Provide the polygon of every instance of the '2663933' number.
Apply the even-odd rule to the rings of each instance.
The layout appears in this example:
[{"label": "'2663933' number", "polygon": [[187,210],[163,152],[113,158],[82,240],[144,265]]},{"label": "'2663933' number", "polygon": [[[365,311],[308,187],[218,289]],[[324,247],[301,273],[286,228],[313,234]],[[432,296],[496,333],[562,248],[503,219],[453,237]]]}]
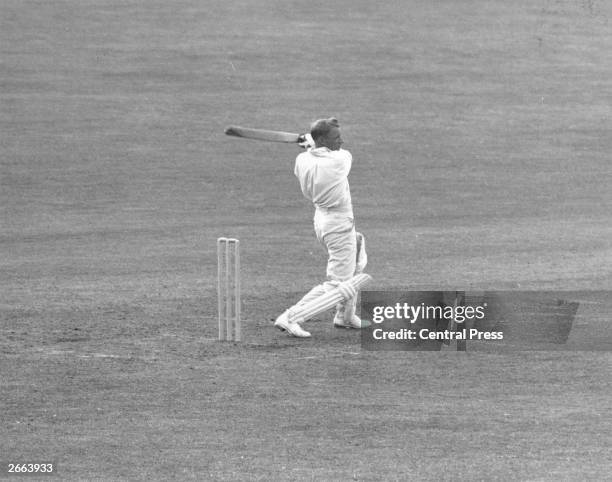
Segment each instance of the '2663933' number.
[{"label": "'2663933' number", "polygon": [[8,473],[17,474],[49,474],[53,473],[54,469],[54,464],[50,463],[7,463],[7,469]]}]

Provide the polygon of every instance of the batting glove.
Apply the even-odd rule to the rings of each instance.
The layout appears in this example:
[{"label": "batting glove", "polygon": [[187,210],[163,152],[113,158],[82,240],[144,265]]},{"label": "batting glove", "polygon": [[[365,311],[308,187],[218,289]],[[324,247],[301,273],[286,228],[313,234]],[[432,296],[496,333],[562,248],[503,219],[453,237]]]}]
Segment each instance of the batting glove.
[{"label": "batting glove", "polygon": [[308,133],[300,136],[300,140],[298,144],[298,145],[304,149],[314,148],[315,147],[315,143],[310,133]]}]

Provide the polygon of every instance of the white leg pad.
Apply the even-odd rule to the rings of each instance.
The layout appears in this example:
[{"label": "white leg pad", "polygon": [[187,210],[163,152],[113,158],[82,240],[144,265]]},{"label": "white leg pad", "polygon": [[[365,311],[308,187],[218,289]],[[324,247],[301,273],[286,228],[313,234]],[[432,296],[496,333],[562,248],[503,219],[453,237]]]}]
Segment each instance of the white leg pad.
[{"label": "white leg pad", "polygon": [[365,242],[365,238],[363,234],[359,232],[356,233],[357,245],[356,272],[357,273],[362,273],[364,270],[368,262],[368,258],[367,256]]},{"label": "white leg pad", "polygon": [[300,323],[305,321],[336,306],[340,302],[345,301],[355,297],[358,291],[371,280],[371,275],[361,273],[348,280],[339,284],[337,288],[330,291],[309,302],[292,307],[289,311],[288,315],[290,321]]}]

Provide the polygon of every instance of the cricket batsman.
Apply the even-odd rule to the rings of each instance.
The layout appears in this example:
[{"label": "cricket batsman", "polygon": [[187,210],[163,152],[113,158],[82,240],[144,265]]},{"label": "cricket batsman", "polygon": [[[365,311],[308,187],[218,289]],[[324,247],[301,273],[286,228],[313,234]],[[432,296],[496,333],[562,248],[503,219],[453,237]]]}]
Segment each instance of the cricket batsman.
[{"label": "cricket batsman", "polygon": [[296,157],[294,173],[299,182],[303,195],[312,202],[315,208],[314,221],[314,229],[318,240],[326,249],[328,256],[326,275],[326,281],[314,287],[297,303],[281,314],[274,323],[276,327],[296,337],[307,338],[312,335],[301,327],[301,323],[327,309],[331,290],[340,290],[343,294],[343,299],[337,304],[333,324],[339,328],[363,329],[370,324],[360,319],[356,314],[357,289],[349,283],[356,273],[361,273],[367,263],[364,236],[356,232],[348,177],[352,164],[352,156],[349,151],[342,149],[343,142],[338,119],[332,118],[316,120],[311,126],[310,135],[306,135],[306,141],[299,145],[307,149]]}]

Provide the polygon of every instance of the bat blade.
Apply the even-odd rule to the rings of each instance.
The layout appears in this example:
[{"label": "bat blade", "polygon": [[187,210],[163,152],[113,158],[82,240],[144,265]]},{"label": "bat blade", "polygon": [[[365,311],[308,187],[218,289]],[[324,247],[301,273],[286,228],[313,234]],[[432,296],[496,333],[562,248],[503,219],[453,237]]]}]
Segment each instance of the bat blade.
[{"label": "bat blade", "polygon": [[228,126],[225,130],[226,135],[238,137],[272,142],[293,143],[297,143],[303,140],[302,134],[271,130],[250,128],[237,126]]}]

